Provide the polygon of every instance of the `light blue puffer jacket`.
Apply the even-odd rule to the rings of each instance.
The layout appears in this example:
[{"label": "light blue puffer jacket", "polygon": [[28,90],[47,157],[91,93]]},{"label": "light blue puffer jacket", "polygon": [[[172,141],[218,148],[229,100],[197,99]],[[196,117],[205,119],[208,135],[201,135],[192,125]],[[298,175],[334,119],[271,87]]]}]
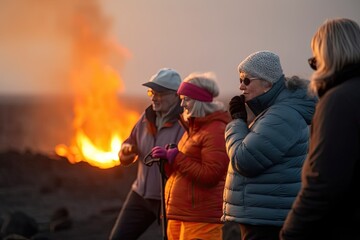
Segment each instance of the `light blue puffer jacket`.
[{"label": "light blue puffer jacket", "polygon": [[228,124],[225,131],[226,147],[230,159],[223,197],[223,212],[222,221],[233,221],[244,224],[281,226],[301,186],[301,169],[307,154],[309,141],[309,126],[314,112],[317,99],[307,95],[307,84],[301,79],[286,80],[283,76],[269,91],[247,102],[248,106],[254,113],[256,118],[248,127],[243,120],[235,119]]}]

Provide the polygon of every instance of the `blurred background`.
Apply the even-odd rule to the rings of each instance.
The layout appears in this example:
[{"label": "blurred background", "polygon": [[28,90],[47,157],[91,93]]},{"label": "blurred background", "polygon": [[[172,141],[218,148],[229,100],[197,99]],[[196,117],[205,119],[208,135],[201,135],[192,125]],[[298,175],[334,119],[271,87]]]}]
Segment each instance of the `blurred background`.
[{"label": "blurred background", "polygon": [[220,2],[216,0],[185,0],[181,1],[167,0],[142,0],[128,1],[106,0],[0,0],[0,79],[0,94],[46,94],[71,92],[70,74],[83,65],[85,60],[93,57],[100,58],[106,64],[112,67],[121,78],[123,92],[132,95],[137,94],[142,96],[146,93],[141,84],[160,68],[166,66],[174,68],[184,77],[192,71],[213,71],[217,74],[222,94],[233,94],[238,83],[236,67],[241,60],[254,51],[269,50],[279,54],[285,73],[289,75],[294,74],[308,77],[311,73],[306,61],[311,55],[310,40],[319,25],[327,18],[348,17],[360,22],[360,2],[356,0],[339,1],[335,0],[276,0],[262,1],[228,0]]},{"label": "blurred background", "polygon": [[[220,2],[216,0],[151,0],[118,1],[114,0],[0,0],[0,149],[30,149],[50,153],[56,148],[64,155],[76,162],[90,154],[108,158],[108,153],[113,152],[111,158],[116,158],[115,154],[142,110],[149,104],[145,89],[141,84],[147,81],[160,67],[173,67],[184,77],[195,71],[212,71],[216,74],[220,87],[220,100],[226,101],[238,91],[238,74],[236,68],[240,61],[253,52],[261,50],[271,50],[279,55],[286,75],[298,75],[308,79],[312,72],[306,61],[311,56],[310,40],[319,25],[328,18],[345,17],[360,21],[360,0],[302,0],[277,0],[261,1],[228,0]],[[75,153],[86,146],[90,147],[89,153]],[[114,151],[110,146],[116,146]]]}]

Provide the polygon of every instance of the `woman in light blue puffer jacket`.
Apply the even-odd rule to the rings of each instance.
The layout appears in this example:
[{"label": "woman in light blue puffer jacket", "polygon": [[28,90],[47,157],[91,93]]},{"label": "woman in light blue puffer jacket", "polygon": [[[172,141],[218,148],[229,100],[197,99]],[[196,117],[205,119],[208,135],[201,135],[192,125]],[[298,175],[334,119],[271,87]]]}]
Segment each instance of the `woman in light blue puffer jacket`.
[{"label": "woman in light blue puffer jacket", "polygon": [[[235,96],[230,102],[229,109],[233,119],[226,127],[225,134],[227,152],[230,160],[223,197],[223,221],[235,222],[240,224],[242,239],[277,239],[281,228],[301,185],[301,168],[307,154],[309,141],[309,128],[317,100],[307,94],[307,85],[308,81],[300,79],[295,76],[288,79],[284,77],[279,58],[276,54],[266,51],[261,51],[250,55],[239,65],[241,97]],[[247,116],[245,102],[255,117],[250,122]]]}]

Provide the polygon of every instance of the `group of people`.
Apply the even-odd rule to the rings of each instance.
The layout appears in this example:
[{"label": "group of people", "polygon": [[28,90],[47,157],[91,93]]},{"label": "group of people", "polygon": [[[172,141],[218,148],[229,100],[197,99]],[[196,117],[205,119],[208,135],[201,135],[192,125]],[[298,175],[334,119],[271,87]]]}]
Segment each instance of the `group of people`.
[{"label": "group of people", "polygon": [[[122,166],[138,162],[137,176],[108,239],[137,239],[154,222],[166,217],[165,239],[173,240],[200,239],[225,239],[226,223],[232,223],[239,228],[239,234],[231,239],[253,240],[328,239],[360,239],[360,233],[357,228],[360,222],[360,198],[357,192],[360,186],[360,90],[360,27],[355,21],[343,18],[326,20],[318,29],[311,40],[312,57],[308,61],[314,72],[309,81],[295,76],[285,77],[278,55],[270,51],[258,51],[251,54],[238,65],[240,95],[232,98],[227,106],[214,99],[220,95],[216,77],[210,72],[192,73],[183,80],[173,68],[163,68],[142,85],[147,86],[151,104],[143,113],[122,145],[118,155]],[[145,160],[149,156],[160,164],[147,165]],[[160,184],[166,179],[165,185]]]}]

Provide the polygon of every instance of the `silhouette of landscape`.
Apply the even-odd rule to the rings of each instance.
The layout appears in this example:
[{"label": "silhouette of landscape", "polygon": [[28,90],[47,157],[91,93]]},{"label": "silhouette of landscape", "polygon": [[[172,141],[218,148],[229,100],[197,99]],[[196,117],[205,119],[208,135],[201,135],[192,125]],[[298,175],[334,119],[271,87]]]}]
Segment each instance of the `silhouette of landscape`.
[{"label": "silhouette of landscape", "polygon": [[[119,166],[107,169],[102,169],[92,166],[85,162],[72,164],[65,158],[57,156],[54,151],[54,147],[60,143],[68,144],[71,132],[72,114],[72,102],[69,98],[19,97],[0,97],[0,110],[0,224],[2,231],[0,238],[8,236],[10,231],[26,231],[19,225],[14,225],[17,230],[8,226],[9,219],[20,219],[20,223],[26,219],[31,223],[35,222],[37,230],[32,239],[43,237],[55,240],[83,240],[99,240],[107,238],[135,177],[137,165],[126,167]],[[154,225],[140,239],[161,239],[161,231]],[[129,105],[140,110],[148,104],[139,100],[126,99]],[[32,230],[28,225],[28,232]]]}]

